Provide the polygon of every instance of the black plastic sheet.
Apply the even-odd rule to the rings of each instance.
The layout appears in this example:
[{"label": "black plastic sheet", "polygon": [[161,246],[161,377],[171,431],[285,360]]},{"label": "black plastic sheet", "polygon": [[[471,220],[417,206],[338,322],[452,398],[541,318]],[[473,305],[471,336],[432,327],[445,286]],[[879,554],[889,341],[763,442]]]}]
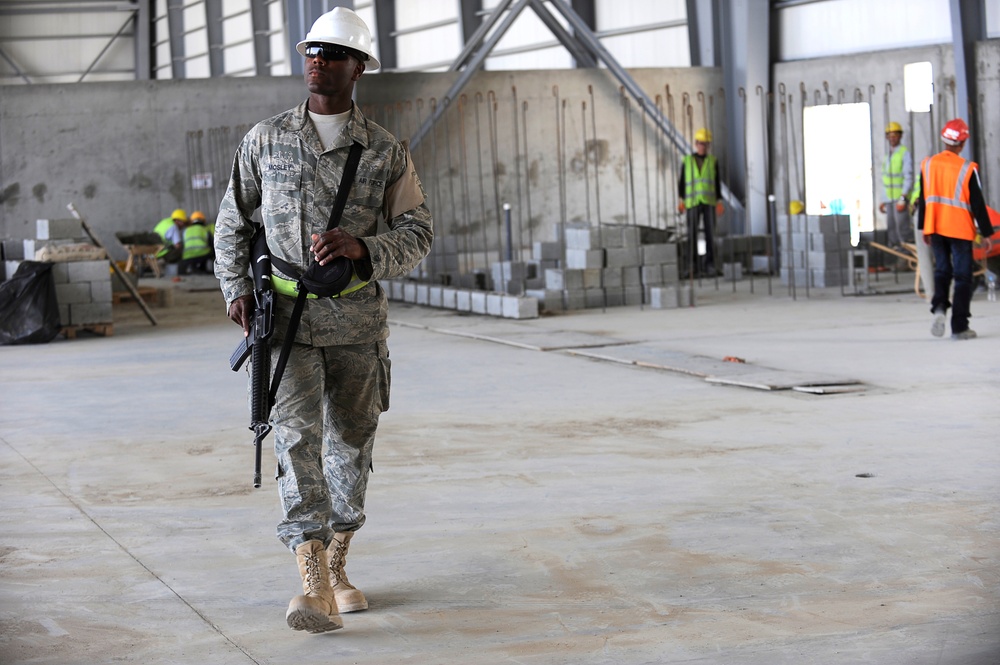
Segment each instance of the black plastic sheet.
[{"label": "black plastic sheet", "polygon": [[51,263],[31,261],[23,261],[10,279],[0,284],[0,345],[48,343],[60,333],[61,328],[59,312]]}]

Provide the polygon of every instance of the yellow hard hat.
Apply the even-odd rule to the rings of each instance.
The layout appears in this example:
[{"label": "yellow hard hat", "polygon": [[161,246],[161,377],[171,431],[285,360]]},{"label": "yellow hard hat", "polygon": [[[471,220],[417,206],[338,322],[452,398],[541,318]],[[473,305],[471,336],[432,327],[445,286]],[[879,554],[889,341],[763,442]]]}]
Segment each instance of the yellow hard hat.
[{"label": "yellow hard hat", "polygon": [[185,221],[188,219],[186,211],[183,209],[175,209],[170,216],[174,220],[180,220]]},{"label": "yellow hard hat", "polygon": [[712,136],[710,131],[706,128],[701,128],[696,131],[694,136],[694,140],[698,142],[710,143],[712,140]]},{"label": "yellow hard hat", "polygon": [[885,133],[896,132],[903,133],[903,128],[900,123],[893,121],[886,125]]},{"label": "yellow hard hat", "polygon": [[794,200],[789,202],[789,214],[796,215],[801,213],[804,209],[803,202],[796,200]]},{"label": "yellow hard hat", "polygon": [[193,211],[190,217],[190,221],[194,222],[195,221],[206,221],[206,218],[203,212],[199,211]]}]

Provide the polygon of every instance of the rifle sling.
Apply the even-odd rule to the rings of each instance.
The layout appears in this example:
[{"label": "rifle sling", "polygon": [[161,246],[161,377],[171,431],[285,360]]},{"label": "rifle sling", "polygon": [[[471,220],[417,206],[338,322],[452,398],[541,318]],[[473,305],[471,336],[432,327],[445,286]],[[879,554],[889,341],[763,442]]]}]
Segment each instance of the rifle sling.
[{"label": "rifle sling", "polygon": [[[308,293],[300,278],[298,286],[298,294],[275,368],[269,393],[269,413],[276,400],[276,395],[297,331]],[[359,164],[363,147],[360,143],[354,142],[351,147],[329,220],[327,231],[338,227]],[[283,272],[290,275],[297,275],[298,271],[288,263],[272,255],[271,260]]]}]

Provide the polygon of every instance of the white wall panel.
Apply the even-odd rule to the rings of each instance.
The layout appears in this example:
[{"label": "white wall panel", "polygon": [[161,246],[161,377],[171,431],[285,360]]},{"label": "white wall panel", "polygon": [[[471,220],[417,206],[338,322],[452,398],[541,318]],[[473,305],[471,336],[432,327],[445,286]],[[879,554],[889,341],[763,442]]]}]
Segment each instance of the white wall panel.
[{"label": "white wall panel", "polygon": [[[621,65],[628,68],[645,67],[673,67],[690,65],[690,54],[687,25],[679,27],[649,31],[638,31],[627,35],[602,37],[602,43]],[[626,3],[619,0],[597,0],[595,5],[598,33],[642,27],[641,26],[681,20],[686,20],[686,4],[684,0],[632,0]]]},{"label": "white wall panel", "polygon": [[781,38],[778,58],[784,61],[947,43],[952,40],[949,2],[945,0],[827,0],[781,9],[778,14]]}]

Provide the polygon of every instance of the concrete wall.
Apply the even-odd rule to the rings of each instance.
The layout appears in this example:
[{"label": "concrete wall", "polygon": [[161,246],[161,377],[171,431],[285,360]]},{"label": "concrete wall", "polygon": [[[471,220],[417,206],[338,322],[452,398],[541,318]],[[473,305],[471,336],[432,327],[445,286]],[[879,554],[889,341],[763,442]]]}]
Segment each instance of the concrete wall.
[{"label": "concrete wall", "polygon": [[[74,201],[112,250],[114,231],[148,230],[175,207],[202,208],[212,220],[222,195],[236,145],[250,124],[297,104],[307,94],[300,77],[255,79],[251,78],[5,87],[0,98],[0,237],[34,238],[36,218],[67,218],[66,204]],[[555,222],[597,218],[599,202],[601,222],[656,224],[672,223],[676,189],[672,161],[656,131],[642,122],[635,102],[623,106],[618,84],[606,70],[565,70],[540,72],[482,72],[466,86],[461,117],[458,99],[414,154],[442,233],[466,234],[474,248],[496,250],[497,201],[512,203],[514,219],[521,218],[524,240],[555,240]],[[369,75],[358,85],[358,102],[378,122],[404,138],[414,133],[458,75],[409,73]],[[691,107],[687,133],[707,123],[716,131],[719,150],[725,141],[722,119],[721,76],[717,69],[634,69],[635,80],[668,111],[667,84],[677,123],[688,117],[682,106]],[[192,190],[191,175],[211,173],[212,187]],[[628,130],[632,160],[625,145]]]},{"label": "concrete wall", "polygon": [[[36,218],[68,218],[67,203],[74,202],[111,250],[114,246],[113,231],[149,230],[175,207],[190,207],[193,202],[188,183],[189,133],[220,126],[252,123],[297,103],[305,96],[300,77],[273,79],[226,79],[21,86],[5,86],[0,97],[0,237],[34,238]],[[228,173],[238,137],[232,137],[224,172]],[[205,210],[211,219],[214,211]]]},{"label": "concrete wall", "polygon": [[[876,205],[881,195],[880,169],[888,148],[883,129],[892,120],[900,122],[905,128],[903,143],[911,149],[916,169],[923,157],[940,151],[943,147],[938,137],[942,124],[957,115],[969,119],[969,112],[957,109],[954,92],[954,62],[951,44],[846,56],[780,63],[774,67],[775,97],[774,120],[770,129],[772,183],[779,211],[787,210],[787,199],[784,194],[785,178],[790,180],[791,199],[795,199],[796,168],[799,181],[803,176],[802,131],[803,86],[806,92],[804,106],[864,101],[870,104],[874,174],[873,188]],[[987,201],[995,208],[1000,202],[1000,152],[996,148],[1000,122],[1000,39],[977,43],[976,65],[980,98],[975,110],[979,115],[982,130],[975,136]],[[931,61],[934,74],[935,103],[930,113],[906,113],[902,70],[907,63]],[[787,157],[780,130],[783,119],[789,127]],[[781,85],[788,97],[785,118],[780,109]],[[885,229],[884,215],[875,214],[876,229]]]},{"label": "concrete wall", "polygon": [[[605,70],[568,70],[556,72],[483,72],[473,78],[413,154],[435,213],[439,231],[464,237],[472,250],[495,252],[501,243],[498,216],[503,203],[510,203],[515,237],[525,248],[533,241],[556,241],[555,224],[564,221],[648,225],[662,228],[675,222],[677,158],[667,148],[656,128],[644,121],[634,100],[623,105],[618,82]],[[630,69],[637,83],[669,114],[667,85],[677,122],[689,138],[695,129],[707,124],[716,133],[716,151],[724,160],[725,131],[721,73],[711,68]],[[410,136],[441,100],[458,74],[403,74],[374,77],[365,89],[361,104],[381,124],[402,135]],[[681,108],[687,104],[691,111],[690,123]]]}]

